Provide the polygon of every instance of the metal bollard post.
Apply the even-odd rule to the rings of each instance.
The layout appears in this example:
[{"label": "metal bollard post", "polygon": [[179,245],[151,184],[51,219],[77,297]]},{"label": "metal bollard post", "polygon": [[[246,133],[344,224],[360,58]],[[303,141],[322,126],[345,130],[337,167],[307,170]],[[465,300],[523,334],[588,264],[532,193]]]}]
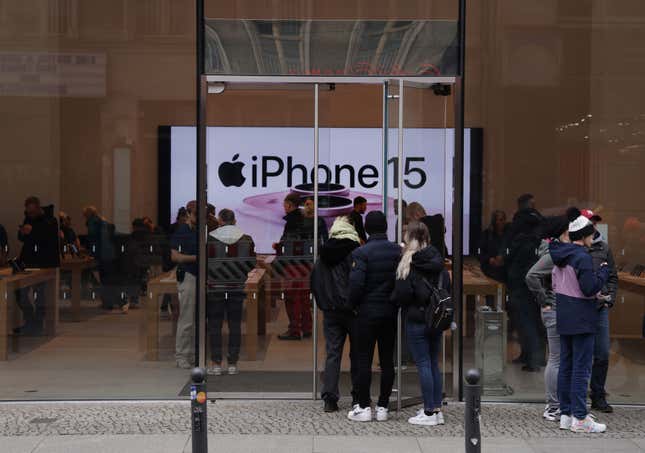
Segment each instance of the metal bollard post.
[{"label": "metal bollard post", "polygon": [[194,368],[191,373],[192,384],[190,393],[191,401],[192,446],[192,453],[208,453],[207,436],[208,431],[207,418],[207,392],[205,380],[206,374],[204,368]]},{"label": "metal bollard post", "polygon": [[480,427],[481,405],[481,395],[482,387],[480,381],[481,377],[479,369],[469,369],[465,377],[466,383],[464,388],[465,410],[465,453],[481,453],[481,436]]}]

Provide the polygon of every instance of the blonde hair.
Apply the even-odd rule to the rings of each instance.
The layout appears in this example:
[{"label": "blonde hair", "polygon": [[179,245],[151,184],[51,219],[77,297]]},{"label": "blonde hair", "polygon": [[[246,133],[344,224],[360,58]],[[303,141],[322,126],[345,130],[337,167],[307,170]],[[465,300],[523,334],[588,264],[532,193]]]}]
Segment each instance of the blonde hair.
[{"label": "blonde hair", "polygon": [[423,223],[416,221],[412,221],[409,225],[404,238],[405,244],[406,244],[396,272],[396,280],[403,280],[407,278],[409,274],[412,258],[415,253],[427,247],[430,242],[430,237],[427,227]]},{"label": "blonde hair", "polygon": [[407,207],[405,213],[407,223],[414,222],[412,221],[417,221],[421,218],[427,215],[425,209],[420,203],[416,202],[411,202]]}]

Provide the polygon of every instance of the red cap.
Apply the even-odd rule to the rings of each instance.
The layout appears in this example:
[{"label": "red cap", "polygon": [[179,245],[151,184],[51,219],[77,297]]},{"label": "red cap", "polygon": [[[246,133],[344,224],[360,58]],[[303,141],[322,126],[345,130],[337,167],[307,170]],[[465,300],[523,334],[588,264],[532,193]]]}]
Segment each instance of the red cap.
[{"label": "red cap", "polygon": [[596,214],[592,211],[588,209],[585,209],[581,210],[581,215],[592,221],[600,221],[603,219],[598,215]]}]

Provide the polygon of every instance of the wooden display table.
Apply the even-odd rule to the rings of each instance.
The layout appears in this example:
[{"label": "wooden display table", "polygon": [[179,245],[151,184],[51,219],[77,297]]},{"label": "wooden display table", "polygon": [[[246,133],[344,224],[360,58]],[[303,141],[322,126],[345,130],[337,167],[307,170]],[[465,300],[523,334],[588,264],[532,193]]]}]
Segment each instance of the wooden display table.
[{"label": "wooden display table", "polygon": [[65,257],[61,262],[61,271],[67,271],[71,273],[71,296],[72,318],[72,322],[80,322],[82,283],[82,274],[84,270],[94,268],[96,263],[94,259],[90,257]]},{"label": "wooden display table", "polygon": [[12,329],[19,326],[21,317],[20,310],[15,301],[15,294],[16,290],[30,287],[41,283],[45,283],[45,299],[46,303],[45,310],[44,328],[46,336],[55,336],[58,322],[58,290],[59,272],[58,268],[31,270],[18,274],[12,274],[11,268],[0,269],[0,361],[8,360],[9,337],[12,333]]},{"label": "wooden display table", "polygon": [[645,277],[637,277],[625,272],[618,272],[619,284],[619,288],[622,289],[640,294],[645,296]]},{"label": "wooden display table", "polygon": [[[265,269],[255,268],[249,272],[245,286],[246,328],[245,347],[248,360],[257,360],[258,336],[266,333],[266,315],[265,278],[267,274]],[[144,333],[144,360],[155,361],[159,360],[159,335],[161,296],[165,294],[177,296],[177,284],[174,270],[160,275],[148,282],[148,294],[149,298],[146,302],[145,307],[144,325],[141,329]]]}]

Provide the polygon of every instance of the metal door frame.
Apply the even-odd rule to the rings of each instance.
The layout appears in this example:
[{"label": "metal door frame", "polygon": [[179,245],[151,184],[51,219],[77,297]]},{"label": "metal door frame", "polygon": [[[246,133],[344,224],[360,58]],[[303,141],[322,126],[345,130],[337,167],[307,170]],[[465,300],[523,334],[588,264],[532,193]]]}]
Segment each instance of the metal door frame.
[{"label": "metal door frame", "polygon": [[[395,83],[399,87],[397,155],[399,159],[397,200],[398,212],[402,213],[403,141],[403,127],[404,87],[430,88],[434,84],[451,85],[454,90],[455,133],[453,171],[452,247],[453,255],[453,300],[462,301],[462,287],[461,283],[463,246],[463,130],[463,91],[459,88],[463,82],[460,77],[397,77],[379,76],[357,77],[273,76],[228,76],[211,74],[198,76],[197,97],[197,201],[199,208],[198,236],[199,242],[198,264],[200,268],[197,282],[196,337],[196,357],[198,365],[205,368],[206,362],[205,350],[206,340],[205,318],[206,306],[206,248],[207,232],[205,227],[207,196],[206,151],[206,101],[210,87],[245,86],[290,86],[313,87],[314,105],[314,141],[313,145],[314,161],[314,261],[317,257],[318,239],[317,229],[318,209],[319,129],[319,97],[320,85],[338,84],[381,84],[383,88],[383,138],[382,147],[383,207],[386,208],[388,139],[388,87]],[[461,378],[463,371],[462,357],[463,353],[461,302],[456,305],[457,329],[453,333],[453,390],[458,399],[462,398]],[[311,399],[318,399],[318,331],[317,327],[318,315],[314,298],[313,303],[313,376]],[[397,319],[397,374],[396,378],[397,410],[402,408],[401,391],[401,318],[400,313]],[[397,237],[402,238],[402,215],[397,218]],[[281,399],[286,395],[272,395]],[[203,68],[203,60],[197,64]],[[299,398],[303,393],[294,393]],[[254,398],[259,394],[251,393]],[[213,93],[222,93],[219,89]]]}]

